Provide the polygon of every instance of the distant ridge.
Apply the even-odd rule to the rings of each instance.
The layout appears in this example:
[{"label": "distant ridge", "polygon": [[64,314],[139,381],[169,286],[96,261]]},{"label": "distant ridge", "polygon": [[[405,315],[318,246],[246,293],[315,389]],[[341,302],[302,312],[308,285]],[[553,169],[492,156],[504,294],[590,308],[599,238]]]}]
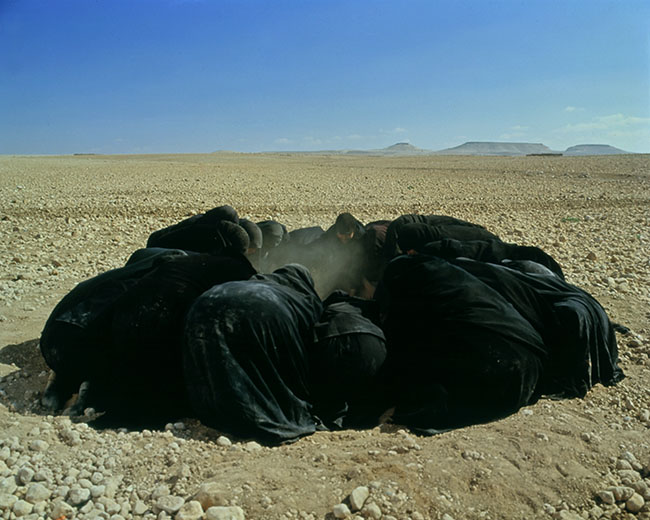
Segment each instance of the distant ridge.
[{"label": "distant ridge", "polygon": [[581,144],[570,147],[565,150],[564,155],[571,156],[598,155],[609,155],[626,154],[630,153],[609,145],[599,144]]},{"label": "distant ridge", "polygon": [[434,153],[430,150],[427,150],[416,147],[409,143],[405,142],[400,142],[382,149],[361,151],[363,150],[347,150],[342,153],[350,155],[374,155],[389,156],[412,155],[428,155]]},{"label": "distant ridge", "polygon": [[445,155],[470,155],[493,156],[522,156],[534,154],[551,154],[556,153],[546,146],[540,143],[524,143],[502,142],[467,142],[459,146],[442,150],[435,152],[436,154]]},{"label": "distant ridge", "polygon": [[467,142],[458,146],[437,151],[419,148],[407,142],[399,142],[381,149],[360,150],[356,149],[309,151],[285,151],[263,152],[264,153],[310,155],[351,155],[374,156],[408,156],[441,155],[497,156],[557,156],[566,155],[570,156],[597,155],[626,154],[630,153],[609,145],[597,144],[583,144],[570,147],[565,151],[555,151],[541,143],[499,142],[479,142]]}]

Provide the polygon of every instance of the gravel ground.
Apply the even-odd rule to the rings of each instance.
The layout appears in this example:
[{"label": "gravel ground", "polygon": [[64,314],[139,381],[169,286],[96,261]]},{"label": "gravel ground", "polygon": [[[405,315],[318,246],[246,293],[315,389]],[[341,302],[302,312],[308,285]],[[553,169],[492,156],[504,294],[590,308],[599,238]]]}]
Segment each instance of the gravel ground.
[{"label": "gravel ground", "polygon": [[[0,234],[4,248],[0,257],[0,513],[3,518],[62,518],[295,519],[367,518],[400,519],[486,519],[573,518],[650,519],[650,156],[554,157],[362,157],[299,155],[210,154],[204,155],[20,157],[0,156]],[[134,249],[143,247],[149,232],[221,204],[229,204],[250,220],[276,219],[292,229],[317,224],[327,228],[341,211],[349,211],[364,222],[411,213],[447,214],[480,223],[507,241],[540,246],[560,262],[569,281],[587,290],[603,304],[612,319],[631,328],[630,334],[618,335],[622,366],[628,377],[614,388],[594,387],[583,400],[543,401],[503,420],[431,437],[419,437],[393,424],[366,431],[321,432],[289,445],[270,448],[242,439],[230,439],[190,418],[159,431],[94,431],[83,422],[47,415],[37,402],[49,375],[38,350],[38,337],[53,306],[80,281],[122,264]]]}]

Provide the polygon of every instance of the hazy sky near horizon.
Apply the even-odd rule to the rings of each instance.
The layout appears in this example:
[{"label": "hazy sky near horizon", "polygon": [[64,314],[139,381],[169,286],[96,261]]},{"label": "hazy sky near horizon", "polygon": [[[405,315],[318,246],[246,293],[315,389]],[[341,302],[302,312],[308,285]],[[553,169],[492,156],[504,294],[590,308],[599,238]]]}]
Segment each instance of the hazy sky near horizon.
[{"label": "hazy sky near horizon", "polygon": [[434,151],[472,141],[542,142],[556,151],[582,143],[609,144],[628,151],[650,153],[650,2],[646,0],[357,0],[0,0],[0,154],[138,153],[352,149],[382,148],[401,141]]}]

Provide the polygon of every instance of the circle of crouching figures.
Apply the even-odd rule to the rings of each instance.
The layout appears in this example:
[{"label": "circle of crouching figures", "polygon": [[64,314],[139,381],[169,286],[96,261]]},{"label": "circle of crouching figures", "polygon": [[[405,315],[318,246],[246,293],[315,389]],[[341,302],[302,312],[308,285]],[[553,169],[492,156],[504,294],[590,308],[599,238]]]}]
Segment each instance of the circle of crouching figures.
[{"label": "circle of crouching figures", "polygon": [[48,410],[81,416],[89,407],[97,411],[92,424],[98,427],[155,428],[184,417],[193,417],[222,432],[268,444],[288,442],[322,429],[371,428],[386,420],[424,435],[503,418],[543,397],[580,398],[595,384],[614,385],[624,377],[619,365],[614,325],[599,303],[585,291],[565,281],[560,264],[539,248],[508,243],[478,224],[445,215],[408,215],[364,224],[349,213],[341,213],[327,230],[317,226],[291,230],[273,219],[256,223],[239,217],[234,207],[222,206],[151,233],[145,247],[134,252],[123,266],[81,282],[54,307],[40,337],[40,350],[52,373],[41,402]]}]

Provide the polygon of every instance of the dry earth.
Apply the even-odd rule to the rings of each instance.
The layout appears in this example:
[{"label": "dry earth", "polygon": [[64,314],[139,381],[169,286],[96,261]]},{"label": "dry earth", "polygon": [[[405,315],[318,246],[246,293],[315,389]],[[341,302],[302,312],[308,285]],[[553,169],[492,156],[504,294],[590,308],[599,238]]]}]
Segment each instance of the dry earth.
[{"label": "dry earth", "polygon": [[[650,305],[650,155],[587,157],[428,157],[394,158],[325,156],[212,154],[208,155],[0,157],[0,419],[0,515],[4,518],[200,518],[333,518],[340,502],[354,509],[359,493],[370,491],[358,518],[408,519],[650,518]],[[271,448],[224,437],[189,418],[163,432],[92,431],[85,423],[46,415],[37,403],[48,374],[37,347],[41,329],[53,306],[80,281],[123,263],[132,251],[143,246],[150,231],[227,202],[251,220],[277,219],[292,229],[309,225],[329,226],[341,211],[350,211],[364,222],[409,213],[447,214],[481,223],[508,241],[542,247],[562,264],[569,281],[589,291],[604,305],[613,320],[629,326],[632,333],[617,336],[626,379],[614,388],[594,387],[583,400],[542,401],[506,419],[431,437],[418,437],[390,424],[370,431],[321,432],[285,446]],[[232,507],[194,512],[191,499],[205,482],[212,482],[212,504]]]}]

